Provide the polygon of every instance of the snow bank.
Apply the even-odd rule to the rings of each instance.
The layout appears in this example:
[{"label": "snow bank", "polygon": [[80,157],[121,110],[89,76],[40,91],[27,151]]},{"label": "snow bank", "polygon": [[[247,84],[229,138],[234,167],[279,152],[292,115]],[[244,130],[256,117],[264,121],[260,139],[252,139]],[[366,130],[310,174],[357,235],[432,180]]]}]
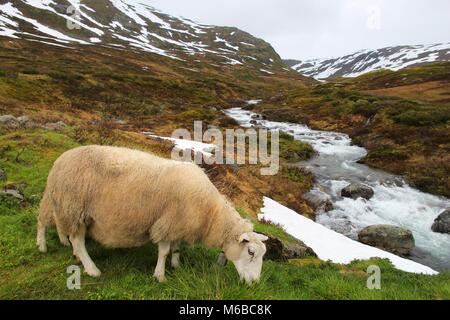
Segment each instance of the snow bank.
[{"label": "snow bank", "polygon": [[266,197],[264,199],[264,205],[259,216],[259,220],[265,220],[280,225],[285,229],[287,233],[300,240],[313,249],[321,260],[330,261],[341,264],[348,264],[355,260],[367,260],[373,258],[389,259],[396,268],[403,271],[422,274],[433,275],[439,274],[437,272],[428,267],[373,247],[368,246],[346,237],[310,220],[287,208],[273,200]]},{"label": "snow bank", "polygon": [[196,141],[179,139],[172,138],[166,137],[161,137],[144,131],[144,135],[151,139],[158,140],[164,140],[173,142],[175,144],[175,148],[179,150],[191,150],[195,152],[195,153],[200,152],[205,156],[210,157],[214,156],[212,152],[217,148],[214,144],[208,144]]},{"label": "snow bank", "polygon": [[254,106],[252,105],[257,105],[263,101],[260,99],[252,99],[254,100],[250,100],[246,101],[247,105]]}]

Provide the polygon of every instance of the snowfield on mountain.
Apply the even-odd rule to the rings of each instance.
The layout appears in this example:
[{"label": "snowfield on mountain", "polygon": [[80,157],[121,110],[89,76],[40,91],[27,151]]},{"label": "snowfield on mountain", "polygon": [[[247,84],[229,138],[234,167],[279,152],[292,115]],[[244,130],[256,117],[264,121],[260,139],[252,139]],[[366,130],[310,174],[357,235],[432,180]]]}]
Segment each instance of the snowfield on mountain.
[{"label": "snowfield on mountain", "polygon": [[273,70],[283,66],[280,58],[268,43],[236,28],[210,26],[197,23],[186,18],[170,16],[155,9],[143,1],[121,0],[87,0],[80,3],[74,0],[19,0],[17,1],[8,1],[0,5],[0,35],[16,39],[20,38],[58,46],[62,45],[71,47],[71,44],[94,45],[125,49],[130,47],[177,60],[184,60],[190,57],[207,57],[222,65],[256,64],[262,73],[273,74]]},{"label": "snowfield on mountain", "polygon": [[301,61],[291,60],[285,60],[290,64],[292,68],[303,75],[313,77],[317,79],[323,79],[341,77],[356,77],[369,72],[386,69],[388,70],[397,71],[410,66],[414,66],[439,61],[450,61],[450,43],[444,43],[440,44],[390,47],[376,50],[362,50],[355,53],[341,57],[334,58],[314,59]]}]

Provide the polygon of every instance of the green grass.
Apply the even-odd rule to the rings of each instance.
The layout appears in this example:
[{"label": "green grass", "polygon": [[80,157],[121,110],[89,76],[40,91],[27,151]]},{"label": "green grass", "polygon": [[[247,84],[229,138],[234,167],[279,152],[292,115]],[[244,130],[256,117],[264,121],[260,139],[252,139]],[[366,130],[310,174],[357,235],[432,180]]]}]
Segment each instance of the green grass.
[{"label": "green grass", "polygon": [[[108,250],[89,240],[87,246],[91,256],[103,273],[99,280],[82,275],[81,290],[68,290],[66,286],[67,276],[67,267],[76,263],[72,258],[71,249],[60,245],[55,230],[50,231],[48,238],[49,252],[45,255],[38,252],[35,246],[36,217],[38,209],[38,201],[32,201],[24,207],[2,201],[0,208],[0,299],[450,299],[450,273],[445,273],[434,277],[410,274],[395,270],[387,261],[356,262],[348,266],[341,266],[315,260],[294,261],[296,263],[264,261],[261,283],[251,287],[239,282],[239,277],[232,264],[223,268],[216,266],[215,261],[219,251],[198,247],[182,249],[182,267],[177,270],[168,269],[168,282],[161,284],[157,283],[152,277],[157,258],[156,247],[149,245],[141,248],[124,250]],[[23,192],[28,200],[41,196],[44,189],[47,175],[54,160],[63,152],[78,145],[70,136],[70,131],[59,133],[38,130],[34,131],[2,132],[0,139],[0,166],[7,171],[10,183],[24,183]],[[382,290],[372,291],[366,288],[367,276],[364,272],[370,264],[378,264],[382,270]],[[278,227],[270,224],[260,224],[254,221],[256,231],[262,232],[285,241],[292,241],[291,237]],[[19,151],[19,160],[15,159]],[[241,209],[241,215],[247,215]]]},{"label": "green grass", "polygon": [[282,132],[280,134],[280,156],[284,159],[291,163],[303,161],[310,159],[314,154],[315,152],[313,148],[310,144],[297,140],[295,140],[293,136]]},{"label": "green grass", "polygon": [[[152,246],[126,250],[107,250],[92,242],[88,242],[88,249],[93,259],[103,272],[101,279],[93,279],[83,274],[80,290],[71,291],[66,288],[67,277],[66,268],[76,263],[71,258],[71,249],[60,246],[55,232],[51,232],[49,239],[49,253],[45,255],[38,253],[34,245],[36,212],[32,209],[20,212],[13,216],[0,216],[1,247],[1,258],[0,299],[247,299],[448,299],[450,295],[449,273],[433,277],[408,274],[395,270],[385,261],[356,262],[346,267],[325,263],[307,265],[300,267],[292,264],[268,261],[264,262],[261,282],[251,287],[239,282],[237,273],[231,263],[225,269],[215,265],[218,250],[210,250],[200,247],[182,248],[182,267],[177,270],[168,269],[168,282],[160,284],[151,277],[157,258],[156,248]],[[366,288],[367,276],[364,272],[370,264],[380,265],[382,272],[382,290],[372,291]]]}]

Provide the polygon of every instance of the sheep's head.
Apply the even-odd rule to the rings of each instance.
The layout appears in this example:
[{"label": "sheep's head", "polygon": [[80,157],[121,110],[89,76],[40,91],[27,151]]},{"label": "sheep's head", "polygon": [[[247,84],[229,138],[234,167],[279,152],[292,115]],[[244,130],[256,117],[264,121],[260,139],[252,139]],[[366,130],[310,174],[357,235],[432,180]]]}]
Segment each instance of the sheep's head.
[{"label": "sheep's head", "polygon": [[225,254],[227,259],[233,262],[242,280],[245,280],[248,284],[252,284],[254,282],[259,282],[262,268],[263,258],[266,252],[266,247],[263,242],[269,240],[266,236],[252,232],[241,234],[241,236],[237,240],[227,244],[224,249]]}]

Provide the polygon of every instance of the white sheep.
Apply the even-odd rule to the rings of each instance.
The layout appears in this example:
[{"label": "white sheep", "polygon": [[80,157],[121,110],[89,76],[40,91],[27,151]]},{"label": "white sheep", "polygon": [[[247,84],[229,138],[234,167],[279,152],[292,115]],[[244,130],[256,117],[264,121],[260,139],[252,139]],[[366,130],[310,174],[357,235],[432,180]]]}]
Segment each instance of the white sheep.
[{"label": "white sheep", "polygon": [[47,252],[45,235],[47,226],[56,225],[61,244],[73,246],[73,253],[82,263],[88,276],[99,277],[101,273],[89,256],[85,246],[85,237],[88,236],[108,248],[128,248],[141,246],[151,241],[158,244],[158,260],[154,275],[160,282],[165,281],[165,264],[168,253],[172,250],[171,264],[176,269],[179,265],[179,244],[184,243],[189,245],[200,244],[210,247],[222,248],[225,258],[233,262],[242,280],[250,283],[259,281],[263,257],[266,251],[264,243],[268,237],[253,232],[253,227],[250,222],[240,217],[236,211],[219,192],[200,168],[193,164],[163,159],[147,153],[123,148],[96,146],[75,148],[63,154],[55,163],[49,175],[45,192],[41,203],[38,221],[37,244],[41,252]]}]

